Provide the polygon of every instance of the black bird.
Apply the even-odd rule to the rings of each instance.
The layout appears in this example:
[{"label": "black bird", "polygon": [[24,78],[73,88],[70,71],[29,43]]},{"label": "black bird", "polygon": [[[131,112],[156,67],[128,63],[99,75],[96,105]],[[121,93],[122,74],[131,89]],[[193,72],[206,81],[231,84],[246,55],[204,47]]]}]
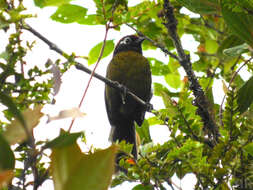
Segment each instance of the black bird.
[{"label": "black bird", "polygon": [[[107,68],[107,72],[106,77],[114,81],[118,81],[118,82],[126,87],[132,92],[144,101],[149,102],[152,96],[151,89],[151,75],[150,66],[148,61],[142,54],[142,49],[141,45],[144,39],[144,38],[133,35],[129,35],[122,38],[117,44],[113,54],[113,57],[109,64]],[[143,106],[131,97],[127,95],[124,98],[124,94],[120,93],[119,90],[113,88],[106,85],[105,88],[105,100],[107,113],[111,127],[111,139],[113,142],[125,140],[128,144],[129,143],[133,144],[133,148],[132,153],[135,159],[137,159],[136,135],[134,122],[141,126],[143,122],[146,110],[144,106]],[[119,160],[119,154],[115,160]]]}]

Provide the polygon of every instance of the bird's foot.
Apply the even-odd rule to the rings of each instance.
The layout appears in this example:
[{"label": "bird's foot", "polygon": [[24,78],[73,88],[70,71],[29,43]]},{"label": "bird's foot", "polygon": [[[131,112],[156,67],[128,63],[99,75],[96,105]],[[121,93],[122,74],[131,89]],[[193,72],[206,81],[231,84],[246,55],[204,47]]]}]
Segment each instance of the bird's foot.
[{"label": "bird's foot", "polygon": [[122,104],[125,104],[126,102],[126,100],[127,88],[123,85],[119,83],[118,84],[119,88],[121,89],[120,94],[122,102]]},{"label": "bird's foot", "polygon": [[154,109],[152,104],[148,102],[146,102],[146,111],[150,112]]}]

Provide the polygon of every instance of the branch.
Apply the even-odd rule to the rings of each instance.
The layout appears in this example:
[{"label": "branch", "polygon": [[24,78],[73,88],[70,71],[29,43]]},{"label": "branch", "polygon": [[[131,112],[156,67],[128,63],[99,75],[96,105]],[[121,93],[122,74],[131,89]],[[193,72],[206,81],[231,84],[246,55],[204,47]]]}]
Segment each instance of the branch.
[{"label": "branch", "polygon": [[41,34],[34,29],[29,25],[25,23],[22,25],[21,26],[22,28],[29,31],[30,32],[40,39],[47,44],[50,48],[50,49],[55,51],[65,57],[67,55],[59,48],[58,47],[58,46],[53,43],[46,38]]},{"label": "branch", "polygon": [[208,129],[209,133],[213,138],[214,142],[218,142],[219,132],[218,127],[211,116],[211,115],[208,110],[209,105],[207,100],[204,94],[204,92],[197,79],[193,71],[189,55],[186,55],[183,48],[179,37],[177,33],[177,21],[175,17],[174,16],[173,8],[169,1],[168,0],[164,0],[164,6],[165,22],[163,23],[167,29],[173,42],[178,54],[179,61],[181,65],[184,69],[188,77],[190,84],[190,90],[192,90],[195,97],[195,100],[194,105],[198,107],[197,112],[197,114],[201,117],[203,122],[206,129]]},{"label": "branch", "polygon": [[[89,69],[80,63],[74,60],[73,61],[75,64],[76,69],[83,71],[89,74],[92,74],[93,72],[93,76],[106,84],[111,87],[119,90],[119,92],[126,92],[126,94],[132,96],[136,101],[148,109],[146,110],[149,111],[150,113],[153,108],[151,104],[149,103],[147,103],[137,96],[127,88],[123,85],[119,84],[117,81],[113,81],[98,74]],[[32,33],[48,45],[50,48],[66,58],[67,58],[71,57],[68,55],[61,49],[60,48],[45,37],[27,24],[25,24],[21,27],[24,29]]]},{"label": "branch", "polygon": [[150,38],[146,36],[141,32],[129,24],[127,22],[126,25],[132,29],[140,36],[141,36],[152,43],[153,45],[161,49],[164,53],[177,60],[179,60],[179,58],[174,54],[169,51],[162,45],[156,42]]}]

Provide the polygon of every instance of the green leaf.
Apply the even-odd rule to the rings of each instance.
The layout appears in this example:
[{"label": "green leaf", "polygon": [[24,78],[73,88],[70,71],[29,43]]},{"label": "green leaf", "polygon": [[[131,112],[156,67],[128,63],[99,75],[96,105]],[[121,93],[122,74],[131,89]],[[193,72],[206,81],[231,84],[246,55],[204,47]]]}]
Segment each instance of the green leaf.
[{"label": "green leaf", "polygon": [[102,24],[98,22],[97,19],[99,16],[94,14],[95,15],[85,15],[84,18],[78,21],[78,24],[89,25],[97,25]]},{"label": "green leaf", "polygon": [[26,127],[26,123],[23,116],[20,111],[16,106],[15,104],[9,96],[1,92],[0,93],[0,102],[6,106],[8,107],[8,109],[14,116],[15,117],[19,120],[24,127]]},{"label": "green leaf", "polygon": [[87,8],[82,7],[77,5],[67,4],[63,4],[65,5],[61,5],[53,15],[51,15],[51,19],[59,22],[67,24],[67,23],[80,22],[85,18],[87,12]]},{"label": "green leaf", "polygon": [[167,74],[165,77],[165,80],[169,86],[171,86],[173,88],[178,89],[181,85],[182,83],[180,79],[180,75],[176,73],[169,73],[171,74]]},{"label": "green leaf", "polygon": [[76,143],[69,146],[60,148],[53,148],[51,156],[51,166],[54,185],[54,190],[89,190],[93,189],[100,190],[105,190],[109,187],[114,169],[115,154],[117,149],[115,145],[112,146],[104,150],[100,150],[92,154],[83,154]]},{"label": "green leaf", "polygon": [[8,7],[8,5],[6,1],[7,0],[0,0],[0,9],[4,9]]},{"label": "green leaf", "polygon": [[[99,57],[101,49],[103,45],[103,42],[101,42],[99,43],[90,50],[89,55],[88,64],[90,65],[96,62]],[[114,48],[114,44],[113,40],[107,40],[105,45],[103,54],[102,58],[106,57],[107,56],[112,52]]]},{"label": "green leaf", "polygon": [[212,14],[217,13],[220,9],[218,2],[218,0],[176,0],[188,9],[194,12],[201,14]]},{"label": "green leaf", "polygon": [[144,121],[141,127],[138,127],[137,125],[136,130],[140,138],[141,142],[141,144],[145,144],[151,142],[151,138],[149,128],[149,124],[147,120],[144,120]]},{"label": "green leaf", "polygon": [[48,6],[60,6],[67,3],[71,2],[73,0],[34,0],[35,5],[41,8]]},{"label": "green leaf", "polygon": [[226,49],[222,52],[227,56],[234,57],[236,57],[242,54],[243,53],[247,52],[249,51],[249,47],[248,44],[245,43],[228,49]]},{"label": "green leaf", "polygon": [[251,77],[238,91],[237,101],[238,105],[238,108],[241,113],[242,113],[248,109],[252,103],[253,101],[253,95],[252,97],[253,91],[253,77]]},{"label": "green leaf", "polygon": [[251,143],[250,143],[245,146],[244,147],[243,149],[252,156],[253,156],[253,142]]},{"label": "green leaf", "polygon": [[131,189],[133,190],[152,190],[155,188],[151,185],[147,185],[140,184],[136,185],[136,186]]},{"label": "green leaf", "polygon": [[218,49],[217,54],[219,57],[220,58],[224,58],[224,54],[223,53],[225,49],[229,49],[236,46],[241,45],[243,42],[240,38],[235,35],[231,35],[229,36],[222,41],[221,44]]},{"label": "green leaf", "polygon": [[179,97],[179,93],[174,93],[169,91],[166,87],[159,83],[154,83],[154,95],[158,96],[162,96],[163,95],[160,93],[165,92],[170,96],[173,97]]},{"label": "green leaf", "polygon": [[218,49],[219,45],[216,41],[211,39],[207,39],[205,42],[205,47],[207,52],[211,54],[212,54],[216,53],[217,49]]},{"label": "green leaf", "polygon": [[15,165],[15,159],[14,154],[11,149],[8,143],[4,137],[0,134],[0,148],[1,146],[0,151],[0,172],[4,170],[14,169]]},{"label": "green leaf", "polygon": [[236,12],[227,6],[225,4],[223,1],[221,1],[222,13],[224,19],[229,28],[234,32],[234,34],[238,36],[252,47],[253,47],[253,16],[244,12]]},{"label": "green leaf", "polygon": [[149,62],[151,66],[151,69],[152,75],[158,75],[156,76],[165,75],[171,72],[170,71],[170,70],[167,64],[165,64],[162,62],[154,58],[148,58]]},{"label": "green leaf", "polygon": [[70,133],[64,132],[62,133],[57,137],[51,141],[46,144],[45,147],[46,148],[60,148],[73,144],[75,141],[76,143],[77,138],[78,138],[82,135],[84,134],[80,132],[78,133]]}]

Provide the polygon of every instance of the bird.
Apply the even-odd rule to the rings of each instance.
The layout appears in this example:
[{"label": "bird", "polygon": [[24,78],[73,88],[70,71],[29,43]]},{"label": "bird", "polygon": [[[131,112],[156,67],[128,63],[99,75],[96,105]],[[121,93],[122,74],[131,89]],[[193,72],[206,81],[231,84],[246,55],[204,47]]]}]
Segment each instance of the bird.
[{"label": "bird", "polygon": [[[133,93],[146,102],[149,103],[152,96],[151,87],[152,82],[150,65],[148,59],[142,55],[142,43],[145,38],[135,35],[128,35],[120,39],[115,48],[113,53],[113,57],[107,67],[106,74],[106,78],[115,81],[129,89]],[[111,127],[110,141],[115,142],[119,142],[125,140],[126,143],[133,144],[132,154],[135,160],[137,159],[137,151],[136,138],[135,123],[139,126],[141,126],[144,120],[146,108],[129,95],[125,95],[117,89],[111,87],[105,84],[105,102],[107,114]],[[118,153],[116,157],[116,162],[120,160],[119,156],[123,154]]]}]

